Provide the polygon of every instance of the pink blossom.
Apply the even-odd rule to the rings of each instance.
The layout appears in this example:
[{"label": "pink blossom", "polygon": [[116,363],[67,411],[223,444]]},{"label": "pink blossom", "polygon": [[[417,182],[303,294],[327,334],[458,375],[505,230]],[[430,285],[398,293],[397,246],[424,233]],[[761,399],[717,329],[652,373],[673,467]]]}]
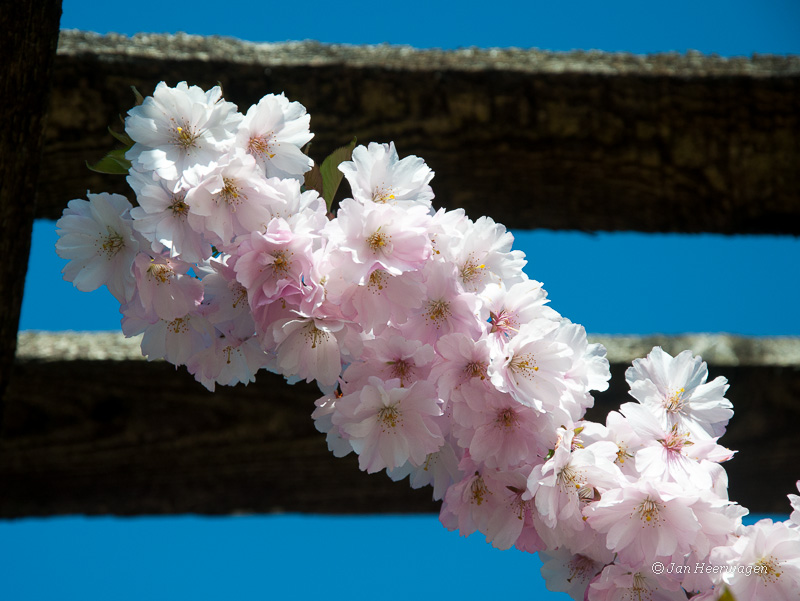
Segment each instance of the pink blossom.
[{"label": "pink blossom", "polygon": [[153,257],[143,252],[137,255],[134,261],[134,270],[137,286],[136,298],[146,313],[168,321],[184,316],[198,308],[203,298],[203,286],[200,280],[187,274],[192,265],[179,260],[160,255]]},{"label": "pink blossom", "polygon": [[421,158],[410,156],[400,160],[393,142],[388,144],[370,143],[368,147],[358,146],[353,150],[352,161],[340,163],[339,168],[352,188],[354,199],[361,203],[382,203],[407,207],[418,205],[429,207],[434,194],[429,184],[434,174]]},{"label": "pink blossom", "polygon": [[196,165],[207,165],[216,160],[232,146],[234,134],[242,118],[234,104],[222,100],[221,90],[217,85],[206,92],[196,86],[189,86],[182,81],[173,89],[162,82],[156,86],[154,94],[144,99],[143,103],[129,110],[125,122],[126,133],[136,142],[125,157],[132,161],[134,168],[140,171],[154,172],[161,178],[173,181],[178,180],[184,171]]},{"label": "pink blossom", "polygon": [[513,236],[502,224],[498,224],[488,217],[483,216],[474,222],[469,221],[459,237],[457,244],[450,244],[441,250],[447,260],[455,263],[458,269],[460,283],[465,291],[480,293],[490,284],[498,284],[502,281],[507,287],[524,281],[526,277],[522,270],[526,262],[521,251],[511,249],[513,242]]},{"label": "pink blossom", "polygon": [[573,420],[579,420],[584,414],[586,410],[594,405],[594,399],[590,393],[591,390],[603,391],[607,390],[611,375],[605,347],[599,344],[589,344],[585,329],[581,325],[572,323],[567,319],[562,319],[555,333],[555,340],[569,346],[572,350],[573,363],[564,375],[564,379],[567,389],[566,394],[562,396],[562,405],[570,414]]},{"label": "pink blossom", "polygon": [[540,551],[539,555],[542,562],[541,572],[548,590],[556,592],[565,592],[576,601],[584,601],[584,597],[589,584],[604,568],[604,563],[582,554],[574,554],[565,548],[553,549],[555,550]]},{"label": "pink blossom", "polygon": [[185,365],[194,354],[202,351],[213,344],[214,328],[203,316],[195,312],[191,312],[171,320],[167,320],[145,315],[140,303],[130,302],[120,308],[123,314],[122,325],[123,333],[128,337],[143,334],[141,344],[142,354],[150,360],[164,359],[175,365]]},{"label": "pink blossom", "polygon": [[438,338],[453,332],[460,332],[478,339],[484,330],[478,315],[480,302],[475,295],[461,292],[457,280],[457,274],[455,265],[430,261],[424,269],[425,289],[421,306],[407,322],[399,327],[403,334],[429,344],[434,344]]},{"label": "pink blossom", "polygon": [[491,468],[509,469],[522,464],[532,464],[537,462],[537,454],[542,451],[542,442],[540,414],[533,409],[519,403],[507,394],[486,391],[480,396],[476,393],[469,395],[469,400],[461,400],[453,404],[453,432],[460,446],[469,449],[472,459]]},{"label": "pink blossom", "polygon": [[405,272],[398,276],[393,276],[384,270],[376,269],[371,272],[366,283],[362,285],[355,285],[343,276],[340,270],[332,269],[327,272],[325,287],[328,298],[339,304],[344,315],[360,322],[365,331],[372,330],[376,336],[381,334],[386,327],[403,325],[410,317],[421,305],[425,289],[421,274],[415,271]]},{"label": "pink blossom", "polygon": [[444,442],[438,426],[432,418],[442,413],[433,385],[427,382],[417,382],[408,387],[400,387],[399,380],[384,381],[372,376],[362,389],[337,400],[333,421],[349,439],[359,458],[359,469],[372,473],[386,468],[391,469],[400,467],[409,461],[418,466],[423,465],[428,455],[437,452]]},{"label": "pink blossom", "polygon": [[771,519],[764,519],[751,526],[745,527],[738,539],[729,546],[716,547],[711,553],[710,560],[711,565],[723,566],[727,568],[720,571],[717,578],[729,588],[735,599],[745,601],[766,599],[778,601],[793,601],[800,598],[800,530],[790,527],[784,522],[773,523]]},{"label": "pink blossom", "polygon": [[62,271],[64,279],[82,291],[92,291],[105,284],[120,304],[130,300],[134,293],[134,278],[132,272],[132,264],[140,245],[133,233],[129,213],[133,205],[122,195],[104,194],[87,194],[88,200],[77,199],[71,200],[57,224],[59,239],[56,244],[56,251],[61,258],[69,261]]},{"label": "pink blossom", "polygon": [[685,487],[701,489],[711,489],[713,483],[708,461],[725,461],[731,458],[734,453],[716,444],[716,439],[693,440],[692,435],[687,431],[680,431],[677,424],[673,425],[669,431],[664,430],[657,419],[646,406],[635,403],[624,403],[620,409],[627,419],[631,427],[640,439],[641,447],[636,453],[635,463],[637,471],[645,477],[675,482]]},{"label": "pink blossom", "polygon": [[546,527],[581,531],[584,527],[583,510],[587,503],[591,503],[599,493],[620,484],[621,475],[613,462],[615,451],[612,444],[605,442],[597,442],[586,448],[573,448],[575,429],[558,428],[559,439],[551,457],[543,463],[534,466],[529,476],[526,496],[534,498],[537,509]]},{"label": "pink blossom", "polygon": [[[787,494],[793,511],[791,514],[790,519],[795,526],[800,527],[800,496],[792,494]],[[796,482],[796,487],[800,493],[800,480]]]},{"label": "pink blossom", "polygon": [[335,221],[330,222],[327,233],[338,252],[344,255],[338,265],[347,279],[357,284],[365,284],[375,269],[380,269],[391,275],[399,275],[404,272],[421,269],[431,255],[431,244],[427,232],[429,216],[425,207],[412,207],[404,209],[382,204],[361,204],[351,199],[346,199],[341,204]]},{"label": "pink blossom", "polygon": [[687,496],[678,485],[643,479],[635,482],[624,483],[620,487],[604,492],[598,501],[587,506],[584,512],[590,527],[607,535],[607,547],[618,554],[621,561],[637,565],[663,558],[678,562],[682,556],[690,551],[701,527],[691,508],[697,497]]},{"label": "pink blossom", "polygon": [[586,596],[587,601],[686,601],[686,595],[679,585],[668,578],[656,576],[650,567],[639,569],[623,564],[614,563],[605,567],[600,575],[590,583]]},{"label": "pink blossom", "polygon": [[[530,468],[526,466],[514,469],[498,471],[485,470],[484,475],[496,500],[496,507],[490,515],[483,532],[490,543],[496,548],[506,550],[515,545],[525,529],[534,530],[533,521],[533,515],[537,512],[531,499],[525,497],[527,479]],[[528,545],[528,552],[532,551]],[[528,540],[527,545],[532,541]]]},{"label": "pink blossom", "polygon": [[235,258],[234,267],[237,279],[248,291],[248,301],[254,309],[273,302],[288,293],[287,287],[299,292],[303,286],[303,276],[312,270],[313,258],[313,238],[306,236],[301,236],[292,231],[283,219],[278,218],[270,221],[265,231],[255,231],[242,239],[233,254]]},{"label": "pink blossom", "polygon": [[329,451],[333,453],[335,457],[343,457],[354,451],[347,437],[343,435],[339,428],[332,423],[333,416],[336,410],[336,402],[341,395],[334,394],[321,397],[315,401],[315,409],[312,413],[315,427],[319,432],[326,434],[326,440]]},{"label": "pink blossom", "polygon": [[655,347],[645,359],[636,359],[626,373],[626,378],[631,388],[630,394],[647,407],[658,417],[664,429],[668,430],[677,424],[679,431],[689,431],[695,440],[720,437],[724,432],[728,421],[733,413],[731,403],[723,397],[728,387],[726,378],[720,376],[711,382],[706,382],[708,375],[706,363],[687,350],[673,358],[659,347]]},{"label": "pink blossom", "polygon": [[215,384],[230,386],[240,383],[254,382],[256,372],[267,365],[268,359],[254,335],[244,340],[222,334],[214,337],[213,343],[203,350],[193,355],[187,362],[187,370],[212,393],[215,389]]},{"label": "pink blossom", "polygon": [[495,511],[502,506],[503,500],[496,495],[490,488],[482,472],[489,472],[494,470],[481,470],[471,459],[468,453],[465,453],[458,467],[464,475],[461,480],[451,485],[445,493],[444,499],[440,512],[440,522],[449,530],[459,530],[461,536],[468,536],[477,530],[482,532],[486,532],[489,520]]},{"label": "pink blossom", "polygon": [[491,357],[488,339],[484,335],[477,340],[461,332],[455,332],[442,336],[436,343],[436,351],[440,360],[432,367],[431,377],[433,381],[437,382],[439,394],[445,401],[451,398],[462,399],[467,389],[478,395],[482,402],[484,393],[494,390],[488,377],[488,369]]},{"label": "pink blossom", "polygon": [[131,170],[127,180],[136,195],[139,206],[132,209],[133,227],[149,241],[154,252],[160,253],[168,249],[171,258],[179,258],[192,264],[211,257],[211,242],[192,227],[188,219],[190,210],[186,200],[186,188],[177,187],[171,182],[159,178],[153,179],[152,174]]},{"label": "pink blossom", "polygon": [[562,318],[558,313],[545,304],[549,302],[546,292],[539,281],[531,280],[525,280],[508,287],[505,282],[487,286],[482,295],[486,301],[485,308],[489,311],[490,331],[500,343],[505,343],[507,339],[513,338],[519,330],[522,324],[542,319],[555,322]]},{"label": "pink blossom", "polygon": [[393,330],[385,330],[382,336],[364,342],[364,350],[359,361],[352,363],[342,377],[348,384],[348,388],[355,386],[360,387],[367,381],[370,376],[376,376],[384,380],[399,379],[401,388],[422,380],[427,380],[430,372],[430,365],[434,359],[434,349],[429,345],[423,345],[420,341],[406,339],[398,334]]},{"label": "pink blossom", "polygon": [[[272,217],[272,207],[281,205],[282,197],[265,177],[253,158],[249,155],[240,152],[225,155],[207,169],[193,171],[186,175],[189,186],[185,199],[188,206],[188,220],[191,226],[220,248],[227,248],[236,236],[248,235],[252,232],[265,230]],[[299,183],[295,182],[299,194]]]},{"label": "pink blossom", "polygon": [[489,372],[493,384],[501,391],[510,393],[518,402],[533,407],[541,412],[557,407],[562,394],[565,390],[564,375],[573,365],[573,349],[564,343],[555,339],[555,332],[559,323],[541,320],[535,322],[524,324],[517,335],[493,359]]},{"label": "pink blossom", "polygon": [[430,453],[426,456],[424,463],[417,465],[408,460],[402,467],[387,470],[389,477],[394,481],[399,481],[408,476],[410,485],[414,490],[430,484],[433,488],[433,500],[442,500],[447,489],[455,482],[460,480],[463,476],[459,469],[459,462],[461,458],[461,450],[457,445],[455,446],[445,438],[445,442],[436,452]]},{"label": "pink blossom", "polygon": [[237,146],[253,156],[267,177],[293,178],[297,179],[312,168],[314,162],[300,150],[314,137],[309,131],[310,119],[304,106],[298,102],[291,102],[282,95],[267,94],[257,104],[250,107],[240,124],[236,137]]},{"label": "pink blossom", "polygon": [[[343,321],[309,316],[294,312],[293,316],[277,320],[270,325],[271,334],[276,343],[277,367],[280,373],[309,381],[316,380],[323,386],[336,384],[341,372],[343,357],[343,350],[347,352],[347,343],[354,344],[350,326]],[[340,348],[340,337],[343,341]]]},{"label": "pink blossom", "polygon": [[225,333],[241,339],[248,338],[256,329],[254,319],[247,298],[247,291],[241,283],[236,280],[234,268],[229,265],[231,256],[225,256],[210,261],[212,272],[204,276],[202,280],[204,295],[202,306],[202,312],[216,328]]}]

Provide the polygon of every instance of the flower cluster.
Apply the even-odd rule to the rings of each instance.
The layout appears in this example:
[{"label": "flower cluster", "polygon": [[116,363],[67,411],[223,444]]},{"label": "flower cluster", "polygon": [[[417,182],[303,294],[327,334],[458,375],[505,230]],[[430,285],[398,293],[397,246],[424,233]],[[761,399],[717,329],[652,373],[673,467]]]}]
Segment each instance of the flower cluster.
[{"label": "flower cluster", "polygon": [[[312,137],[305,108],[281,95],[268,95],[243,115],[214,88],[207,92],[181,82],[175,89],[162,84],[127,116],[129,183],[138,200],[136,209],[120,195],[96,194],[70,202],[59,223],[58,253],[68,260],[63,276],[84,291],[106,285],[121,305],[123,331],[129,336],[141,334],[143,354],[185,366],[206,388],[252,381],[262,367],[292,380],[316,381],[323,393],[312,416],[337,457],[356,452],[361,470],[409,479],[412,487],[432,486],[434,499],[442,499],[441,522],[465,536],[478,530],[497,548],[540,552],[548,588],[568,592],[575,600],[650,599],[656,600],[717,599],[727,587],[738,599],[796,599],[800,593],[800,497],[790,496],[795,512],[788,522],[741,526],[747,511],[728,499],[724,462],[734,453],[717,443],[732,413],[724,377],[707,382],[707,365],[687,351],[673,358],[657,347],[626,374],[634,398],[600,424],[582,419],[595,391],[607,389],[610,372],[604,347],[588,342],[585,330],[550,308],[542,285],[524,275],[524,254],[512,248],[513,236],[487,216],[473,221],[462,210],[433,210],[432,171],[419,157],[399,158],[393,144],[359,145],[339,168],[352,190],[333,218],[318,191],[304,187],[304,176],[314,164],[301,150]],[[750,575],[696,566],[753,566]]]}]

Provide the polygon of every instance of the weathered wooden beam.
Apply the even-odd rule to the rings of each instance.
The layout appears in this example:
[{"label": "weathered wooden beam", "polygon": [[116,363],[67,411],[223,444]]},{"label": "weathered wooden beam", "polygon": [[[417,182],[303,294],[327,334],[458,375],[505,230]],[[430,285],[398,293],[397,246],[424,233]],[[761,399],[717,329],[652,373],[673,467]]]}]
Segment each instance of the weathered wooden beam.
[{"label": "weathered wooden beam", "polygon": [[[236,512],[389,513],[437,511],[428,489],[412,491],[406,483],[392,483],[384,474],[368,475],[359,471],[354,455],[340,460],[328,452],[323,436],[314,429],[310,415],[317,392],[311,385],[287,386],[280,377],[260,373],[255,384],[208,392],[181,368],[177,371],[167,363],[142,361],[135,344],[121,342],[121,335],[38,334],[21,333],[17,367],[9,389],[0,441],[0,510],[1,518],[66,514],[227,514]],[[711,376],[725,375],[732,384],[728,395],[737,411],[721,443],[740,452],[727,465],[731,497],[754,511],[787,513],[786,494],[793,491],[800,457],[795,428],[800,421],[800,338],[751,339],[726,336],[667,337],[602,337],[612,362],[612,388],[598,396],[590,417],[598,421],[629,398],[623,374],[631,360],[657,344],[674,353],[688,347],[709,359]]]},{"label": "weathered wooden beam", "polygon": [[731,59],[696,54],[639,56],[593,52],[552,53],[514,49],[498,50],[421,51],[405,47],[326,46],[317,43],[255,44],[230,39],[189,36],[138,35],[132,38],[63,31],[59,45],[44,174],[40,181],[39,217],[57,218],[68,200],[91,191],[126,191],[123,178],[105,178],[87,172],[83,161],[99,159],[115,143],[105,129],[132,105],[131,84],[147,95],[161,79],[173,85],[182,79],[207,88],[220,82],[227,98],[245,109],[267,92],[283,92],[308,107],[316,135],[310,153],[318,160],[356,135],[361,142],[395,140],[401,155],[421,155],[437,173],[433,183],[439,206],[464,208],[472,217],[488,214],[511,227],[593,230],[800,234],[800,57],[763,56]]}]

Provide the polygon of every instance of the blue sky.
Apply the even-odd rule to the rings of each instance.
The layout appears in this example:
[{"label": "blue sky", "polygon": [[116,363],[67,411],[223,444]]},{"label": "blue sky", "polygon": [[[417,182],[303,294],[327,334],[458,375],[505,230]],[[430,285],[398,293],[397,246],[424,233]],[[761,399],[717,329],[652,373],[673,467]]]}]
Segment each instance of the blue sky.
[{"label": "blue sky", "polygon": [[[745,335],[800,335],[800,319],[795,312],[800,289],[797,264],[800,257],[800,239],[794,237],[697,235],[648,235],[636,233],[602,233],[537,231],[515,231],[515,247],[527,252],[527,275],[544,283],[553,307],[571,320],[583,324],[590,334],[673,334],[693,332],[726,332]],[[59,277],[64,263],[52,250],[57,239],[54,221],[38,221],[34,227],[34,239],[20,329],[62,330],[119,330],[119,306],[105,288],[84,294]],[[56,313],[36,300],[56,295],[62,310]]]},{"label": "blue sky", "polygon": [[[253,599],[324,596],[329,599],[406,599],[411,596],[479,599],[500,589],[532,599],[567,599],[563,594],[545,596],[536,558],[515,551],[497,552],[475,536],[466,540],[444,530],[433,516],[409,518],[335,518],[263,516],[209,519],[183,516],[171,518],[65,518],[0,522],[0,599],[13,601],[70,600]],[[106,33],[175,32],[227,35],[255,41],[314,39],[325,42],[410,44],[416,47],[515,46],[554,50],[595,49],[641,53],[692,49],[729,56],[759,53],[800,53],[800,3],[795,1],[617,2],[452,2],[413,0],[401,3],[333,2],[277,3],[242,1],[230,6],[199,0],[190,4],[148,0],[128,5],[80,0],[65,0],[62,26]],[[544,282],[555,308],[593,333],[634,333],[720,331],[757,335],[800,334],[795,300],[800,296],[800,241],[792,238],[602,234],[516,232],[518,245],[529,256],[529,275]],[[79,293],[59,278],[63,263],[53,254],[54,223],[37,222],[21,326],[25,329],[118,329],[119,316],[108,292]]]},{"label": "blue sky", "polygon": [[131,34],[141,31],[224,35],[255,41],[315,40],[332,43],[381,44],[407,44],[417,47],[535,47],[552,50],[595,49],[641,53],[694,50],[725,55],[748,55],[752,53],[796,53],[800,36],[800,5],[794,0],[720,0],[656,2],[579,0],[510,2],[501,0],[494,2],[431,0],[409,0],[384,4],[370,0],[339,2],[312,0],[301,3],[244,0],[228,5],[202,0],[194,3],[141,0],[126,10],[120,2],[97,3],[87,0],[65,0],[62,27]]}]

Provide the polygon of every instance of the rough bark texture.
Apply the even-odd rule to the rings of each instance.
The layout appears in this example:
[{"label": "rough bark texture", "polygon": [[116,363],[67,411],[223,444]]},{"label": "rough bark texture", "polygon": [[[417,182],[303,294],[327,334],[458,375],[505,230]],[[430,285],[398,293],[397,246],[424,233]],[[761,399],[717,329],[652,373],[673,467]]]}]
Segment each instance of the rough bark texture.
[{"label": "rough bark texture", "polygon": [[50,83],[50,76],[56,51],[61,10],[61,0],[43,0],[39,2],[5,2],[0,13],[0,54],[3,58],[0,79],[0,114],[4,120],[0,132],[0,258],[0,391],[0,407],[8,381],[15,352],[16,338],[28,259],[43,138],[44,121]]},{"label": "rough bark texture", "polygon": [[221,82],[227,98],[244,110],[267,92],[282,92],[308,107],[316,134],[310,154],[318,160],[356,135],[361,142],[395,140],[401,155],[417,154],[437,172],[433,184],[439,206],[464,208],[473,218],[485,214],[515,228],[800,234],[800,58],[764,57],[734,59],[676,54],[648,56],[576,52],[560,53],[514,50],[417,51],[409,48],[325,46],[316,43],[252,44],[228,39],[145,35],[132,38],[62,31],[48,139],[47,170],[39,186],[45,198],[37,215],[56,219],[68,200],[91,191],[126,191],[124,179],[91,175],[82,162],[100,159],[115,143],[105,129],[134,104],[129,85],[148,95],[162,79],[173,85],[182,79],[206,88]]},{"label": "rough bark texture", "polygon": [[[81,348],[90,357],[124,357],[133,350],[112,339],[59,342],[52,337],[27,334],[9,392],[0,450],[0,518],[78,513],[135,515],[180,513],[223,514],[238,512],[391,513],[436,511],[429,488],[413,491],[406,482],[392,483],[385,474],[368,475],[359,471],[355,457],[334,458],[309,416],[318,393],[312,385],[287,386],[280,377],[262,373],[255,384],[207,392],[182,368],[178,370],[163,362],[76,358],[73,348]],[[633,356],[641,355],[640,346],[659,342],[672,352],[687,347],[697,350],[718,348],[721,366],[710,365],[710,377],[727,376],[731,386],[728,396],[737,410],[722,443],[741,452],[727,465],[731,498],[758,512],[787,513],[787,493],[793,491],[800,457],[795,430],[800,418],[800,339],[750,339],[714,336],[674,339],[603,338],[612,358],[612,389],[597,395],[597,404],[588,417],[602,422],[607,412],[630,400],[623,373]],[[780,354],[795,364],[782,367],[764,365],[763,355]]]}]

